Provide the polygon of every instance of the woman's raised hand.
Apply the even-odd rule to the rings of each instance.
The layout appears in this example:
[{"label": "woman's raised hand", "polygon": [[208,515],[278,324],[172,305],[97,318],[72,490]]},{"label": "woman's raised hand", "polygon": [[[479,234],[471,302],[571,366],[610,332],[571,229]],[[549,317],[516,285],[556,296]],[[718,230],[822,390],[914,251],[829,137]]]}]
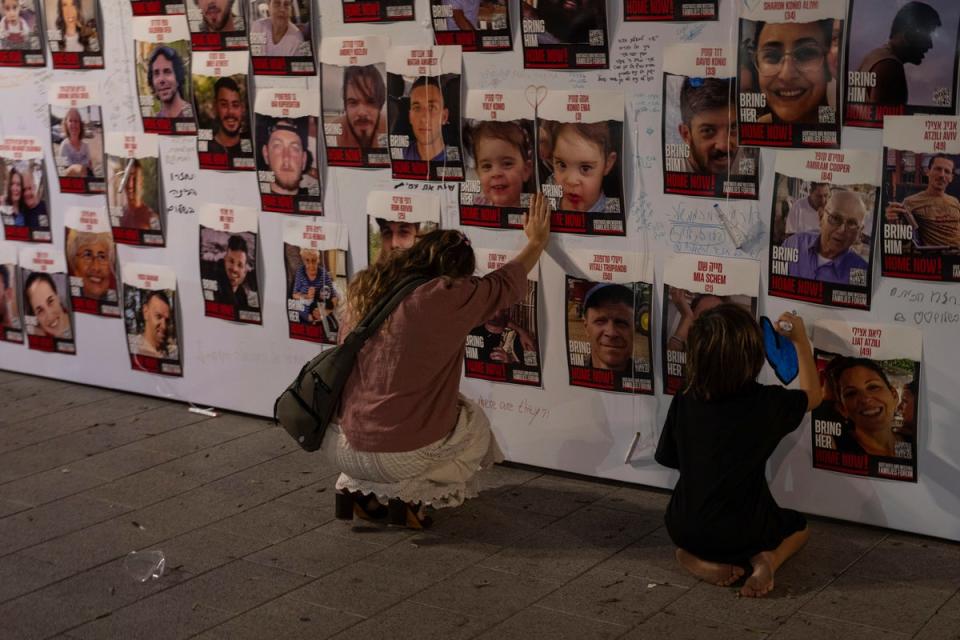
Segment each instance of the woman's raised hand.
[{"label": "woman's raised hand", "polygon": [[550,233],[550,225],[551,209],[549,200],[543,193],[534,193],[531,199],[528,212],[524,216],[524,231],[529,242],[536,245],[541,249],[546,247]]}]

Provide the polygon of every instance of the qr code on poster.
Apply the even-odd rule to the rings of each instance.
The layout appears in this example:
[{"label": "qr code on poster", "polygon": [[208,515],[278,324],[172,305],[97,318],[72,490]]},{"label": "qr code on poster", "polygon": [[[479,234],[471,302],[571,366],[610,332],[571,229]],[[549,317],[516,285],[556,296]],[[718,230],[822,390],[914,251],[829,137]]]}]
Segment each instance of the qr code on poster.
[{"label": "qr code on poster", "polygon": [[859,286],[866,286],[866,270],[861,268],[851,268],[849,275],[849,284]]},{"label": "qr code on poster", "polygon": [[938,106],[950,106],[952,99],[952,93],[950,88],[944,87],[940,87],[933,92],[933,102]]},{"label": "qr code on poster", "polygon": [[604,30],[589,30],[589,44],[592,46],[605,46]]}]

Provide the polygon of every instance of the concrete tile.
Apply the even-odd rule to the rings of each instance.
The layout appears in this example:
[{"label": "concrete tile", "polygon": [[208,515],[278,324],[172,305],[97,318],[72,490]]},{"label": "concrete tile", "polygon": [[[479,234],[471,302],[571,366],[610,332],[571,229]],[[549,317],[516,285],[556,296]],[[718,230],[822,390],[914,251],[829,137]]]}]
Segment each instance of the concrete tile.
[{"label": "concrete tile", "polygon": [[21,640],[41,640],[64,631],[84,621],[83,614],[65,607],[57,600],[38,594],[31,594],[0,605],[0,637]]},{"label": "concrete tile", "polygon": [[600,498],[594,505],[642,514],[662,520],[670,499],[670,492],[660,489],[648,488],[618,487],[612,492]]},{"label": "concrete tile", "polygon": [[432,582],[436,582],[464,569],[477,564],[498,552],[501,547],[487,543],[471,541],[455,541],[433,534],[421,534],[410,539],[396,544],[366,558],[367,562],[375,563],[396,571],[417,574]]},{"label": "concrete tile", "polygon": [[269,567],[241,559],[219,567],[178,585],[165,592],[187,601],[221,609],[237,614],[258,606],[297,588],[310,580],[306,576]]},{"label": "concrete tile", "polygon": [[612,509],[591,505],[583,508],[549,525],[548,530],[568,532],[578,537],[587,545],[618,551],[628,544],[638,541],[661,526],[661,518],[653,518],[646,514]]},{"label": "concrete tile", "polygon": [[65,468],[82,473],[101,478],[105,483],[158,466],[175,458],[174,454],[144,449],[135,443],[107,450],[68,464]]},{"label": "concrete tile", "polygon": [[71,571],[48,561],[40,560],[22,552],[0,557],[0,602],[5,602],[38,589],[70,575]]},{"label": "concrete tile", "polygon": [[502,464],[496,464],[491,467],[480,472],[478,476],[481,496],[485,497],[497,495],[503,492],[520,486],[533,479],[541,477],[542,473]]},{"label": "concrete tile", "polygon": [[21,374],[16,372],[4,370],[0,370],[0,385],[7,384],[13,382],[19,381],[23,379],[29,377],[24,374]]},{"label": "concrete tile", "polygon": [[434,533],[454,538],[480,541],[495,545],[507,545],[535,534],[556,519],[555,517],[506,506],[498,499],[494,501],[483,501],[479,500],[468,502],[463,506],[453,510],[449,517],[437,520],[432,529]]},{"label": "concrete tile", "polygon": [[250,506],[262,503],[303,488],[315,482],[314,470],[298,465],[287,454],[242,470],[210,483],[209,488]]},{"label": "concrete tile", "polygon": [[797,598],[788,594],[778,580],[774,593],[764,598],[745,598],[739,596],[739,587],[721,587],[701,582],[671,604],[666,610],[673,613],[703,618],[730,625],[741,626],[766,632],[772,632],[811,599],[812,595]]},{"label": "concrete tile", "polygon": [[527,607],[558,588],[559,584],[476,566],[472,566],[412,596],[411,601],[478,617],[491,621],[502,620]]},{"label": "concrete tile", "polygon": [[29,503],[5,499],[0,498],[0,518],[4,518],[13,514],[29,509],[34,505],[29,504]]},{"label": "concrete tile", "polygon": [[960,591],[958,591],[937,611],[938,615],[940,615],[955,619],[960,620]]},{"label": "concrete tile", "polygon": [[157,542],[164,539],[164,535],[158,535],[159,531],[147,528],[142,529],[135,524],[136,520],[129,513],[121,516],[28,548],[20,553],[41,561],[46,562],[55,567],[61,577],[78,573],[124,556],[131,551],[152,547]]},{"label": "concrete tile", "polygon": [[237,532],[246,537],[274,544],[316,528],[324,521],[313,510],[274,502],[269,502],[211,524],[211,529],[227,532]]},{"label": "concrete tile", "polygon": [[802,607],[804,612],[860,624],[877,627],[906,634],[913,634],[919,631],[938,609],[950,599],[952,592],[935,589],[912,583],[882,582],[844,574]]},{"label": "concrete tile", "polygon": [[[225,414],[219,417],[206,419],[201,418],[178,428],[166,430],[146,439],[143,443],[144,448],[178,456],[213,447],[258,431],[263,430],[263,421],[250,417]],[[186,408],[180,405],[179,410],[186,413]],[[199,414],[187,414],[192,417]]]},{"label": "concrete tile", "polygon": [[272,430],[261,430],[184,456],[165,465],[164,470],[178,473],[182,472],[187,477],[192,477],[203,483],[212,482],[279,456],[289,453],[292,442],[288,443]]},{"label": "concrete tile", "polygon": [[336,636],[336,640],[425,640],[429,638],[448,640],[464,640],[475,637],[478,633],[489,626],[489,622],[479,618],[411,602],[402,602],[392,608],[353,626]]},{"label": "concrete tile", "polygon": [[621,550],[602,563],[599,568],[622,573],[653,582],[685,587],[693,587],[699,581],[679,566],[675,559],[675,547],[663,526]]},{"label": "concrete tile", "polygon": [[298,640],[308,638],[318,640],[329,637],[350,626],[362,622],[363,618],[322,606],[297,600],[286,595],[249,611],[197,636],[197,640],[262,640],[266,638],[273,640]]},{"label": "concrete tile", "polygon": [[358,541],[352,541],[318,532],[313,530],[247,556],[248,560],[267,566],[286,570],[308,576],[319,577],[381,550],[381,547]]},{"label": "concrete tile", "polygon": [[275,501],[313,509],[332,518],[334,514],[335,491],[334,486],[336,478],[339,474],[335,474],[325,477],[292,492],[278,496]]},{"label": "concrete tile", "polygon": [[139,601],[108,616],[68,631],[68,635],[79,640],[171,640],[192,636],[231,617],[232,613],[176,596],[170,589]]},{"label": "concrete tile", "polygon": [[556,517],[562,517],[615,491],[617,487],[598,483],[561,477],[544,475],[527,482],[520,486],[498,494],[498,502],[504,505]]},{"label": "concrete tile", "polygon": [[412,539],[419,535],[417,531],[400,527],[388,526],[385,521],[370,521],[357,518],[350,521],[338,520],[331,518],[319,527],[318,531],[324,534],[353,540],[357,540],[383,548],[392,546],[404,541]]},{"label": "concrete tile", "polygon": [[667,638],[674,640],[762,640],[769,636],[760,631],[739,626],[723,624],[719,622],[663,611],[655,615],[623,636],[621,640],[645,640]]},{"label": "concrete tile", "polygon": [[88,496],[128,506],[135,509],[151,505],[188,492],[200,486],[200,482],[193,478],[190,478],[165,470],[162,465],[122,477],[110,482],[100,484],[83,492]]},{"label": "concrete tile", "polygon": [[167,558],[167,566],[192,574],[197,575],[246,556],[268,546],[266,542],[234,533],[216,529],[210,525],[158,543]]},{"label": "concrete tile", "polygon": [[578,577],[539,601],[538,606],[561,612],[575,612],[579,616],[631,627],[644,621],[685,593],[688,588],[652,583],[635,577],[600,569],[594,569]]},{"label": "concrete tile", "polygon": [[628,628],[622,626],[572,615],[535,606],[523,610],[479,636],[480,640],[522,639],[527,640],[582,640],[586,638],[602,640],[620,637]]},{"label": "concrete tile", "polygon": [[914,637],[915,640],[960,640],[960,620],[939,614],[932,617]]},{"label": "concrete tile", "polygon": [[0,485],[0,498],[29,503],[32,507],[73,495],[103,484],[103,480],[98,477],[73,471],[66,466],[52,469],[31,475],[15,480]]},{"label": "concrete tile", "polygon": [[899,536],[891,536],[874,547],[847,571],[847,575],[884,580],[908,582],[936,589],[953,590],[960,588],[960,546],[921,538],[910,538]]},{"label": "concrete tile", "polygon": [[782,626],[769,636],[770,640],[807,640],[814,638],[821,640],[907,640],[911,636],[871,626],[862,625],[800,612],[789,619]]},{"label": "concrete tile", "polygon": [[0,556],[16,551],[59,536],[120,515],[127,511],[127,508],[80,495],[73,496],[0,519]]},{"label": "concrete tile", "polygon": [[396,604],[428,586],[433,581],[421,573],[396,571],[372,561],[362,560],[347,565],[309,583],[289,594],[291,598],[324,606],[365,618],[372,616]]},{"label": "concrete tile", "polygon": [[47,378],[13,373],[15,379],[6,378],[0,391],[0,406],[5,406],[18,401],[54,391],[54,390],[72,385],[68,382]]},{"label": "concrete tile", "polygon": [[87,386],[72,384],[55,384],[47,382],[37,384],[41,391],[10,403],[3,407],[4,419],[9,425],[22,421],[35,419],[42,416],[81,406],[90,403],[104,401],[118,393],[113,391]]},{"label": "concrete tile", "polygon": [[128,513],[130,520],[138,523],[140,527],[152,532],[156,539],[167,539],[207,525],[242,511],[243,507],[224,499],[222,495],[208,489],[201,487],[146,507]]}]

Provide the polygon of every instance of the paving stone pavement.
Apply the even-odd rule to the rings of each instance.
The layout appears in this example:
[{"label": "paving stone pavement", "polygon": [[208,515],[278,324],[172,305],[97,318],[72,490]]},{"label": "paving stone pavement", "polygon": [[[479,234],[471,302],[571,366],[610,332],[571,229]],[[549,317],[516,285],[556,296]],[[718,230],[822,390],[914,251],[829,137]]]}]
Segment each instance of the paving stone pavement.
[{"label": "paving stone pavement", "polygon": [[[333,518],[334,472],[319,455],[302,452],[286,434],[265,419],[226,413],[214,419],[190,412],[180,403],[0,371],[0,639],[111,639],[432,639],[733,639],[960,640],[960,544],[811,517],[812,543],[777,573],[775,593],[762,601],[736,597],[736,590],[704,584],[679,571],[661,521],[668,492],[576,478],[512,466],[499,466],[487,475],[481,497],[456,510],[437,512],[435,526],[425,533],[344,523]],[[141,584],[128,575],[123,562],[130,550],[163,550],[168,568],[162,578]]]}]

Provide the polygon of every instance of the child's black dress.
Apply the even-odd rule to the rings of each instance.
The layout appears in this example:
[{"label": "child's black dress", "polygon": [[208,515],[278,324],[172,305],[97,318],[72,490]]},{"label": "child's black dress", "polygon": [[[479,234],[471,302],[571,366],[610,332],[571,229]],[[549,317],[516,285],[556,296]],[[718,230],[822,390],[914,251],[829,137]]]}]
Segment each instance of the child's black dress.
[{"label": "child's black dress", "polygon": [[782,438],[799,426],[806,412],[808,399],[804,391],[754,384],[742,393],[716,402],[704,402],[684,393],[673,397],[655,456],[658,463],[681,471],[665,516],[665,524],[670,537],[677,546],[705,560],[724,563],[744,564],[758,552],[775,548],[788,536],[805,528],[807,520],[797,512],[779,507],[770,493],[765,476],[766,462]]}]

